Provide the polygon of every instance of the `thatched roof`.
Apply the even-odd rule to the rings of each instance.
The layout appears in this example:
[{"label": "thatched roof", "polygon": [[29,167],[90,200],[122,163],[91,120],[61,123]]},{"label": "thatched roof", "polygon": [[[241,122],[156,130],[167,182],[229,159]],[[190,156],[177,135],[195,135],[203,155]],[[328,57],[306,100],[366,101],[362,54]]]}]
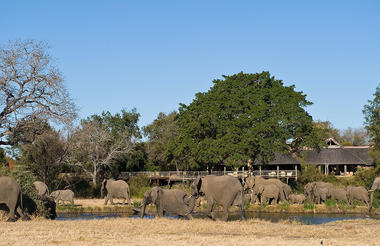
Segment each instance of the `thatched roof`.
[{"label": "thatched roof", "polygon": [[375,161],[368,155],[369,147],[342,147],[340,148],[330,148],[322,149],[319,153],[315,150],[309,151],[306,158],[306,162],[312,164],[351,164],[368,165],[372,165]]},{"label": "thatched roof", "polygon": [[[351,146],[347,147],[325,148],[319,152],[316,150],[309,150],[305,161],[310,164],[315,164],[322,165],[320,164],[339,165],[349,164],[366,165],[373,165],[374,161],[368,154],[369,150],[369,146],[359,146],[357,147]],[[267,164],[270,165],[288,165],[301,164],[297,160],[290,155],[286,154],[275,153],[275,160]]]}]

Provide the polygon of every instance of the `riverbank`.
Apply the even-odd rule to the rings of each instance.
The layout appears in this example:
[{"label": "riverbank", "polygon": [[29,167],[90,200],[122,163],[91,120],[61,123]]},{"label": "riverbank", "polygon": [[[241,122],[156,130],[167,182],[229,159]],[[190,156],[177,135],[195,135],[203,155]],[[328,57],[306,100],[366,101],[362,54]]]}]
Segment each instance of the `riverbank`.
[{"label": "riverbank", "polygon": [[380,240],[380,222],[372,220],[359,220],[329,223],[322,225],[304,225],[286,222],[272,223],[255,219],[227,222],[196,219],[190,221],[164,218],[146,220],[126,218],[115,219],[68,221],[53,221],[42,219],[35,219],[31,221],[11,223],[0,222],[0,245],[142,245],[233,245],[351,245],[376,245]]},{"label": "riverbank", "polygon": [[[337,204],[329,205],[323,204],[319,205],[309,204],[305,204],[299,205],[295,204],[291,205],[286,203],[275,205],[257,205],[251,204],[246,209],[246,211],[266,213],[289,213],[293,214],[300,213],[308,213],[325,214],[329,213],[334,214],[368,214],[368,208],[365,206],[344,206]],[[75,205],[57,205],[57,212],[60,213],[79,212],[77,213],[90,212],[128,213],[133,214],[132,206],[126,205],[122,205],[120,200],[115,200],[115,205],[104,205],[104,199],[75,199]],[[141,199],[132,199],[132,204],[136,207],[140,207],[141,203]],[[205,204],[203,200],[200,206],[195,207],[195,211],[203,211],[205,208]],[[380,214],[380,209],[378,208],[373,209],[371,214]],[[154,210],[153,206],[148,207],[148,211],[152,211]],[[235,207],[231,207],[230,211],[239,210]],[[220,210],[217,206],[215,210]]]}]

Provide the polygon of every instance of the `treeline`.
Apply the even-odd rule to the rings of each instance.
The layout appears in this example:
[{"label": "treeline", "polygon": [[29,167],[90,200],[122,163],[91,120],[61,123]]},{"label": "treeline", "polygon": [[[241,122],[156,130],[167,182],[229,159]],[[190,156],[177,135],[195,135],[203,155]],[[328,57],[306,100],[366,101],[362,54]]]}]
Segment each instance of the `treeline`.
[{"label": "treeline", "polygon": [[287,86],[268,72],[264,72],[252,74],[240,73],[214,80],[213,85],[207,92],[198,92],[190,105],[180,104],[178,110],[170,113],[159,113],[158,117],[150,124],[141,128],[138,124],[140,115],[133,107],[129,106],[114,114],[107,111],[81,119],[76,126],[77,109],[65,87],[62,76],[49,54],[45,43],[33,41],[17,41],[0,48],[0,143],[2,147],[0,151],[0,167],[21,167],[34,175],[38,179],[46,183],[52,190],[67,184],[62,173],[73,173],[79,177],[89,177],[95,186],[105,177],[117,177],[119,173],[124,171],[165,170],[208,170],[226,167],[230,170],[240,168],[254,162],[267,163],[274,159],[274,152],[300,154],[306,148],[320,149],[325,146],[325,138],[332,137],[343,143],[356,145],[369,144],[374,146],[373,157],[380,161],[379,116],[380,87],[377,88],[373,98],[364,107],[365,122],[366,129],[351,129],[341,132],[336,129],[328,122],[314,121],[305,108],[312,104],[301,91],[296,91],[294,85]]}]

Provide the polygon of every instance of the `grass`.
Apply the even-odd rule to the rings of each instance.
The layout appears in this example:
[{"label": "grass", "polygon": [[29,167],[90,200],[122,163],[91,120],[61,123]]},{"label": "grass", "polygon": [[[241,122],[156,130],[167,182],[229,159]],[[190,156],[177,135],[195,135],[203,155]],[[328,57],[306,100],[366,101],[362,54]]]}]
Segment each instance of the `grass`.
[{"label": "grass", "polygon": [[305,201],[303,208],[304,206],[304,210],[314,210],[315,208],[315,204],[308,201]]},{"label": "grass", "polygon": [[373,233],[380,230],[380,222],[372,221],[354,221],[342,223],[331,223],[323,225],[301,225],[296,222],[292,223],[272,223],[255,219],[244,221],[237,221],[227,222],[204,219],[196,219],[191,221],[174,219],[138,219],[118,218],[114,219],[71,221],[53,221],[38,219],[26,222],[19,221],[12,223],[0,222],[0,233],[2,237],[1,241],[7,245],[25,245],[25,241],[30,245],[142,245],[168,245],[168,241],[173,245],[282,245],[320,245],[323,240],[323,245],[374,245],[380,241],[380,233]]},{"label": "grass", "polygon": [[337,203],[335,199],[326,199],[326,200],[325,204],[326,208],[336,208]]}]

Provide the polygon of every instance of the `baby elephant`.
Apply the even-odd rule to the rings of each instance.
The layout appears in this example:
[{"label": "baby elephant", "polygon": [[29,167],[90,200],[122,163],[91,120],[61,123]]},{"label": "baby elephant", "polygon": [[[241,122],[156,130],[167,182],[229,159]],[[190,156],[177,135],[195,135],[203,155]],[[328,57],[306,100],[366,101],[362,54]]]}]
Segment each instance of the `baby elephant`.
[{"label": "baby elephant", "polygon": [[306,198],[304,194],[290,194],[289,197],[289,202],[293,204],[303,204]]},{"label": "baby elephant", "polygon": [[57,203],[58,204],[61,200],[64,205],[64,201],[69,201],[73,206],[74,202],[74,192],[68,189],[64,190],[57,190],[53,192],[50,194],[54,199]]}]

